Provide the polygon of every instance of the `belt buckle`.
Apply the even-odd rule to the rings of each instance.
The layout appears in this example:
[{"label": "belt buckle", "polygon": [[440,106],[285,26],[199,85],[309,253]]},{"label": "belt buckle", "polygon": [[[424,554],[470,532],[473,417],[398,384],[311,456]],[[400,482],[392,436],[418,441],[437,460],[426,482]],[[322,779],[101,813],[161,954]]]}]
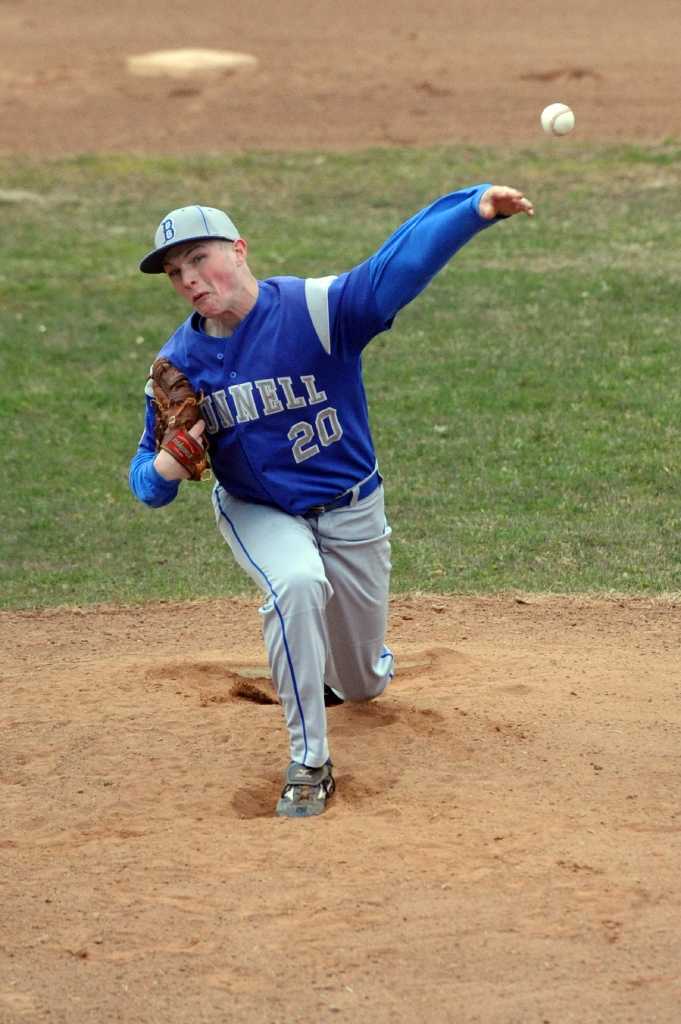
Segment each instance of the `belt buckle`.
[{"label": "belt buckle", "polygon": [[346,491],[336,498],[325,504],[313,506],[306,511],[305,516],[318,516],[322,514],[345,506],[351,503],[352,496],[351,491]]},{"label": "belt buckle", "polygon": [[303,517],[316,517],[324,513],[327,507],[323,505],[311,506],[305,513]]}]

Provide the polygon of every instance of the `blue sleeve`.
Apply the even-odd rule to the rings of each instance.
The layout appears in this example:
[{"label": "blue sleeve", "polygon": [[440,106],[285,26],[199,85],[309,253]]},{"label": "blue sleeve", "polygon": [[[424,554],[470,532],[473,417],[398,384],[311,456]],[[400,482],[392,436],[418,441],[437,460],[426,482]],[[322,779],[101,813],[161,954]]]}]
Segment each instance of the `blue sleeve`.
[{"label": "blue sleeve", "polygon": [[147,401],[145,429],[136,452],[131,461],[129,469],[129,485],[132,492],[138,500],[151,507],[161,507],[170,503],[177,495],[179,488],[180,481],[169,481],[160,475],[153,464],[156,456],[155,444],[153,440],[153,414],[149,400]]},{"label": "blue sleeve", "polygon": [[153,464],[156,454],[140,448],[131,460],[129,472],[129,484],[134,495],[143,503],[154,508],[161,507],[170,503],[177,496],[180,481],[168,481],[158,473]]},{"label": "blue sleeve", "polygon": [[481,184],[442,196],[407,220],[385,241],[374,255],[348,272],[338,276],[329,287],[329,312],[334,351],[341,359],[355,358],[371,339],[391,326],[395,315],[418,295],[457,252],[475,235],[495,222],[483,218],[479,212],[479,201],[490,185]]},{"label": "blue sleeve", "polygon": [[479,201],[490,184],[483,184],[445,195],[420,211],[399,227],[369,260],[369,271],[376,304],[383,319],[389,324],[398,311],[415,298],[447,263],[471,238],[495,222],[483,218],[479,212]]}]

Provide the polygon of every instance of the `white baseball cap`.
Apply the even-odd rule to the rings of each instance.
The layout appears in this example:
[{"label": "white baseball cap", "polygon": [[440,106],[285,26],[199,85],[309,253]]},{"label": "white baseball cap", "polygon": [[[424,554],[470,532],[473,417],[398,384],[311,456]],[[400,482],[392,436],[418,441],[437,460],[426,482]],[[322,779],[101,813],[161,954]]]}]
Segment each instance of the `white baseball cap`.
[{"label": "white baseball cap", "polygon": [[221,239],[234,241],[240,238],[240,233],[232,221],[223,211],[209,207],[195,205],[173,210],[164,217],[157,229],[154,240],[155,248],[146,255],[139,264],[139,268],[144,274],[163,274],[163,265],[166,252],[179,244],[202,239]]}]

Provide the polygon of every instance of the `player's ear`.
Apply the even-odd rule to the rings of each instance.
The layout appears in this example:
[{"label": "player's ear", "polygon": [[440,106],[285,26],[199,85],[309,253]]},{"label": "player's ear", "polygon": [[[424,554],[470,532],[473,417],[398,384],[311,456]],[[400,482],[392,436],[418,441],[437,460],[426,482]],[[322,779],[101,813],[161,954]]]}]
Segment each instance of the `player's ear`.
[{"label": "player's ear", "polygon": [[248,245],[245,239],[240,238],[233,241],[233,248],[237,258],[237,264],[239,265],[245,261],[247,257]]}]

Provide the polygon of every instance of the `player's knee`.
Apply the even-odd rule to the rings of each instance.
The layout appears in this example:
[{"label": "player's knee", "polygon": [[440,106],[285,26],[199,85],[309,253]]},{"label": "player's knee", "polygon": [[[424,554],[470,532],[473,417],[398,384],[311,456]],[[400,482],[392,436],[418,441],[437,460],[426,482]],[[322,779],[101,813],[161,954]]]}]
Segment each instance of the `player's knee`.
[{"label": "player's knee", "polygon": [[341,684],[344,698],[353,703],[362,703],[374,700],[384,692],[392,677],[392,673],[384,673],[372,668],[362,672],[358,670],[353,674],[349,674],[347,678],[344,678]]},{"label": "player's knee", "polygon": [[381,678],[377,680],[373,679],[365,691],[364,695],[359,698],[360,701],[365,702],[369,702],[374,700],[382,695],[388,686],[389,680],[385,678]]},{"label": "player's knee", "polygon": [[297,568],[286,575],[285,579],[281,581],[277,587],[279,601],[286,603],[290,611],[303,610],[310,607],[324,608],[333,592],[331,587],[323,572],[301,568]]}]

